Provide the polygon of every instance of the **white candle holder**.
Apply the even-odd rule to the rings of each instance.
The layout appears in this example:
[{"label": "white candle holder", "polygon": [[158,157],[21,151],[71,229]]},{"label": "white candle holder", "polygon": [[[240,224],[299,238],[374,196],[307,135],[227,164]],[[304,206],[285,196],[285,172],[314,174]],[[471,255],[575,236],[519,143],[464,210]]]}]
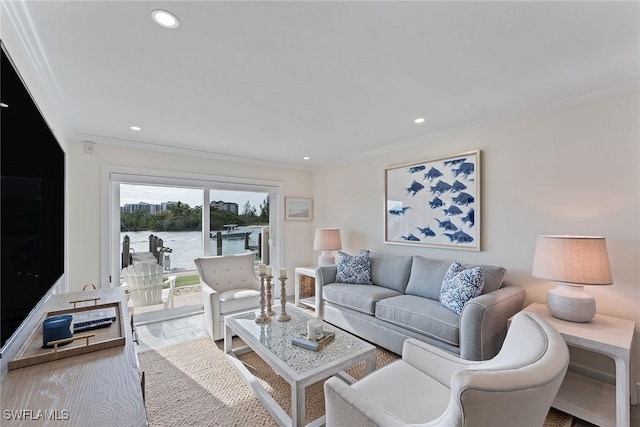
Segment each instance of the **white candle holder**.
[{"label": "white candle holder", "polygon": [[271,281],[273,277],[271,275],[267,274],[266,279],[267,284],[266,289],[266,314],[269,316],[274,316],[276,313],[273,311],[272,306],[272,285]]},{"label": "white candle holder", "polygon": [[258,323],[266,323],[270,321],[270,317],[266,314],[265,309],[266,305],[265,290],[265,274],[261,273],[260,275],[259,273],[261,285],[260,290],[260,314],[256,317],[255,322]]},{"label": "white candle holder", "polygon": [[292,318],[286,311],[286,281],[287,277],[280,277],[281,287],[280,300],[281,298],[281,313],[275,319],[281,322],[288,321]]}]

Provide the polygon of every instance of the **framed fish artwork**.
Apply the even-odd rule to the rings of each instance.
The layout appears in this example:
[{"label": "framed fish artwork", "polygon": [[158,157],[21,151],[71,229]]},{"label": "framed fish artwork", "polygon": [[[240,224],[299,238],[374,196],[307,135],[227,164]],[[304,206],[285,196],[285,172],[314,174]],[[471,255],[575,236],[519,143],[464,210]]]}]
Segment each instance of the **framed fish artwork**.
[{"label": "framed fish artwork", "polygon": [[481,251],[480,240],[480,204],[481,150],[476,150],[461,154],[385,168],[385,243],[419,245],[424,246],[477,251]]}]

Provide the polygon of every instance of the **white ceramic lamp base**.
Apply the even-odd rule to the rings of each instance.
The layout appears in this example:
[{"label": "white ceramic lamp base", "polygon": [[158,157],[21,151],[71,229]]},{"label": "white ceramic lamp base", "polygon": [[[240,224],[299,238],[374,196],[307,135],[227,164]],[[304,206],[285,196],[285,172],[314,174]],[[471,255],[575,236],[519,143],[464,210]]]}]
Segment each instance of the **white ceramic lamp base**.
[{"label": "white ceramic lamp base", "polygon": [[322,252],[318,259],[318,265],[321,266],[331,265],[336,263],[335,261],[335,257],[331,251],[322,251]]},{"label": "white ceramic lamp base", "polygon": [[547,294],[547,305],[550,312],[554,317],[568,321],[585,323],[591,321],[596,313],[596,306],[595,299],[584,291],[584,286],[574,285],[558,284],[556,288],[549,290]]}]

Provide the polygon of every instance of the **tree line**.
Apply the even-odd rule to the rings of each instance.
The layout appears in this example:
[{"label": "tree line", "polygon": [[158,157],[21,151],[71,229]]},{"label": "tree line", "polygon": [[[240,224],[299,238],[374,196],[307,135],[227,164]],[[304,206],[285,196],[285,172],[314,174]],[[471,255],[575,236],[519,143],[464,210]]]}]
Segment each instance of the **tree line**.
[{"label": "tree line", "polygon": [[[166,211],[156,214],[150,214],[140,210],[129,213],[121,210],[121,231],[197,231],[202,229],[202,206],[191,207],[187,204],[179,202],[169,206]],[[239,215],[235,213],[210,207],[210,231],[222,230],[225,224],[235,224],[239,226],[260,225],[269,225],[269,202],[267,196],[258,209],[248,201],[244,205]]]}]

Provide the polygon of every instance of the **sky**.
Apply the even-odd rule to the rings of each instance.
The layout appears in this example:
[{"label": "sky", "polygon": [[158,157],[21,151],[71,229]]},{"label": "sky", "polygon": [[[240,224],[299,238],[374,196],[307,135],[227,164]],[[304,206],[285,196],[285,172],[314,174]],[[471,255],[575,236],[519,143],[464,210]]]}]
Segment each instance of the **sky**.
[{"label": "sky", "polygon": [[[120,184],[120,206],[127,204],[136,204],[140,202],[144,202],[152,204],[158,204],[169,201],[179,201],[187,204],[191,207],[202,205],[202,190],[155,186],[140,185]],[[211,190],[211,201],[218,201],[233,202],[237,203],[241,212],[247,200],[259,211],[260,205],[267,196],[267,193],[242,192],[236,191]]]}]

